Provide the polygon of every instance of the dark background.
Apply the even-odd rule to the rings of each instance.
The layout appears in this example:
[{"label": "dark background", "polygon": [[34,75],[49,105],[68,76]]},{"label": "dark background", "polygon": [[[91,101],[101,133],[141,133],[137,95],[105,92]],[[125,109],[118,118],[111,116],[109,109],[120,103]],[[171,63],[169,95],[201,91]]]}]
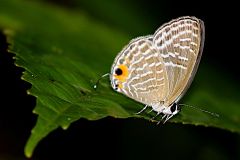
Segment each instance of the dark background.
[{"label": "dark background", "polygon": [[[92,158],[115,159],[218,159],[240,159],[240,135],[216,128],[167,123],[163,126],[157,126],[153,123],[139,119],[115,119],[110,117],[97,121],[89,121],[82,119],[77,122],[72,124],[68,130],[64,131],[61,128],[53,132],[42,141],[41,141],[36,149],[32,159],[48,160],[57,159],[88,159]],[[141,1],[133,0],[129,2],[127,0],[123,0],[122,3],[130,3],[139,9],[142,13],[147,15],[144,19],[149,22],[153,22],[152,28],[156,28],[161,24],[179,16],[192,15],[201,19],[205,22],[206,32],[206,37],[205,46],[201,63],[211,64],[224,76],[228,76],[233,79],[237,84],[240,79],[239,68],[239,27],[238,23],[239,19],[238,14],[239,10],[238,5],[230,1],[217,2],[203,1],[159,1],[155,0]],[[0,33],[0,84],[1,94],[0,98],[1,102],[0,121],[0,159],[25,159],[23,153],[23,149],[30,132],[36,121],[37,116],[31,113],[37,100],[34,97],[27,95],[26,90],[32,86],[20,79],[23,69],[14,66],[13,54],[6,53],[7,44],[4,36]],[[104,17],[100,16],[97,11],[92,10],[83,4],[76,7],[74,0],[64,1],[51,0],[46,2],[73,10],[81,9],[85,11],[93,18],[104,21]],[[126,27],[125,31],[133,36],[137,36],[137,33]],[[116,25],[110,21],[108,25]]]}]

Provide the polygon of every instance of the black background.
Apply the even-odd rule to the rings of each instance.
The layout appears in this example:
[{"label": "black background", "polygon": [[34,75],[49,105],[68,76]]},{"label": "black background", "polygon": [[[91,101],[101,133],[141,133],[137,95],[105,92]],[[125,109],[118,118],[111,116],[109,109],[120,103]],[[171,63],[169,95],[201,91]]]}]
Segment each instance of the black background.
[{"label": "black background", "polygon": [[[68,130],[64,131],[61,128],[53,132],[42,141],[39,144],[34,153],[33,159],[77,159],[103,158],[104,159],[240,159],[240,137],[238,134],[215,128],[177,124],[168,123],[163,126],[157,126],[153,123],[139,119],[122,119],[106,118],[98,121],[89,121],[82,119],[77,122],[72,124]],[[155,20],[162,16],[158,10],[161,9],[165,14],[165,19],[161,19],[161,22],[166,22],[174,18],[185,15],[193,15],[201,19],[205,22],[206,30],[206,38],[204,52],[208,54],[203,56],[202,63],[209,63],[217,68],[225,76],[229,76],[237,82],[240,80],[239,67],[239,28],[238,5],[230,1],[217,2],[209,1],[155,1],[157,0],[139,1],[135,0],[136,4],[139,8],[144,8],[143,12],[150,13]],[[26,90],[32,86],[20,79],[23,69],[14,66],[13,54],[6,53],[7,44],[4,36],[0,33],[0,87],[1,91],[0,132],[0,159],[25,159],[23,153],[23,149],[31,129],[36,122],[37,116],[31,113],[37,100],[34,97],[27,95]],[[54,4],[67,7],[70,9],[76,9],[72,1],[50,1]],[[91,16],[94,18],[99,18],[94,12]]]}]

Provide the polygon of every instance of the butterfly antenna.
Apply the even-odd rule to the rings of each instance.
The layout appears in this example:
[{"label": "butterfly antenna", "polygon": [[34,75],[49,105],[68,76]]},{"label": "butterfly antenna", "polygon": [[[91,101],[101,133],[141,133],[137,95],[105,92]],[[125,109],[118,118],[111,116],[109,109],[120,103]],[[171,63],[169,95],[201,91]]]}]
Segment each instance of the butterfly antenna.
[{"label": "butterfly antenna", "polygon": [[177,104],[180,106],[184,106],[198,110],[202,111],[203,112],[207,113],[215,117],[219,117],[219,114],[205,110],[200,108],[189,105],[185,104]]},{"label": "butterfly antenna", "polygon": [[105,77],[110,75],[110,73],[105,73],[107,74],[102,75],[97,81],[93,87],[95,88],[93,89],[96,89],[101,79]]}]

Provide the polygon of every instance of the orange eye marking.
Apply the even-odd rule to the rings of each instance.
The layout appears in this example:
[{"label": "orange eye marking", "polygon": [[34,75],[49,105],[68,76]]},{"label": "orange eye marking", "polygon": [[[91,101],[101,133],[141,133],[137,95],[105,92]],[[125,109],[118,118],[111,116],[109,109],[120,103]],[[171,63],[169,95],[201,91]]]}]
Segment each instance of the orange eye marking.
[{"label": "orange eye marking", "polygon": [[122,82],[126,81],[126,80],[128,76],[128,70],[127,66],[123,65],[119,65],[117,69],[115,71],[114,77],[117,79]]}]

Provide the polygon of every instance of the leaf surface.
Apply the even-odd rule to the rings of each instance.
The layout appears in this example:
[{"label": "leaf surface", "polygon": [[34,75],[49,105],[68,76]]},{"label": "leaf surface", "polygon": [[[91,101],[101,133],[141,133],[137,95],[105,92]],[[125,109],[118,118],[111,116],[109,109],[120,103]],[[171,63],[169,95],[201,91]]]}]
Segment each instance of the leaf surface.
[{"label": "leaf surface", "polygon": [[[140,115],[134,114],[142,109],[143,105],[113,91],[111,88],[109,80],[102,80],[96,91],[93,86],[98,78],[103,74],[110,71],[113,59],[122,48],[132,38],[119,30],[107,26],[95,21],[82,13],[69,11],[64,9],[47,4],[28,1],[9,0],[1,2],[0,11],[0,26],[4,31],[8,38],[10,52],[15,53],[16,65],[25,69],[22,78],[26,81],[32,84],[32,88],[27,92],[37,98],[36,107],[33,112],[38,115],[38,119],[29,139],[26,145],[25,152],[26,156],[30,157],[38,142],[54,130],[59,127],[67,129],[71,123],[81,118],[92,120],[97,120],[109,116],[117,118],[126,118],[133,117],[149,119],[155,114],[145,112]],[[181,112],[169,121],[171,122],[216,127],[236,132],[240,132],[240,103],[235,99],[239,98],[239,88],[234,81],[226,76],[223,77],[219,70],[209,65],[201,64],[193,84],[182,102],[196,106],[203,109],[218,113],[221,117],[217,118],[203,112],[187,107],[183,107]]]}]

